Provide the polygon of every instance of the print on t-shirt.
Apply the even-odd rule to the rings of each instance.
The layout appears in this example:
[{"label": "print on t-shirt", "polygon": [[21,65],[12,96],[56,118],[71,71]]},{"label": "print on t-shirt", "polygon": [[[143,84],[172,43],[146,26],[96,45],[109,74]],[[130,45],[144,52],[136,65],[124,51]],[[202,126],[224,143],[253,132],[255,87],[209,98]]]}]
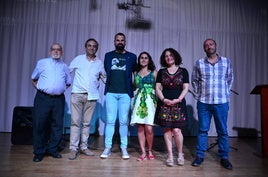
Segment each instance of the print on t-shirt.
[{"label": "print on t-shirt", "polygon": [[114,57],[112,60],[111,72],[109,85],[108,90],[108,92],[115,93],[127,93],[126,78],[126,59],[121,57]]},{"label": "print on t-shirt", "polygon": [[114,70],[124,70],[125,71],[126,70],[125,59],[126,58],[113,58],[112,61],[112,65],[111,69]]}]

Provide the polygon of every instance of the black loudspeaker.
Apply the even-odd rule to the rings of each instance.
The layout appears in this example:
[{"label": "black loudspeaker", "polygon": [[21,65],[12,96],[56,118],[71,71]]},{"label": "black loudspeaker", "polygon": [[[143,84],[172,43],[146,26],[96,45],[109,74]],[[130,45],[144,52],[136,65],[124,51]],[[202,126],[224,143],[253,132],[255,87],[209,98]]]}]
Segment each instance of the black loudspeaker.
[{"label": "black loudspeaker", "polygon": [[33,116],[33,107],[24,107],[18,106],[14,108],[13,113],[12,131],[11,138],[11,143],[15,145],[32,145],[33,137],[33,130],[32,126]]}]

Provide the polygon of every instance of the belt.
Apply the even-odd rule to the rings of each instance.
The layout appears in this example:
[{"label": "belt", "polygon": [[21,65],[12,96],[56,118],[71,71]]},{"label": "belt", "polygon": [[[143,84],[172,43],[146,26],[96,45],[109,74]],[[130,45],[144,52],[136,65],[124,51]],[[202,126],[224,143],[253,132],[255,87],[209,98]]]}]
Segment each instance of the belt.
[{"label": "belt", "polygon": [[73,94],[83,94],[84,95],[89,93],[86,92],[84,93],[70,93]]},{"label": "belt", "polygon": [[55,98],[55,97],[59,97],[63,95],[63,93],[59,95],[57,95],[49,94],[41,90],[38,90],[38,92],[44,95]]}]

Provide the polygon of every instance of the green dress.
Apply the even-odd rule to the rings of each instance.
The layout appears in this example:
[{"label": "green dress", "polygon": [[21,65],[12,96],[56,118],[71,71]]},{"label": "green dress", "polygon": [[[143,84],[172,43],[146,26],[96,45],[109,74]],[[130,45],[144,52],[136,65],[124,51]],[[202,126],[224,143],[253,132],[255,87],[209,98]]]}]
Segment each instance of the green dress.
[{"label": "green dress", "polygon": [[134,77],[134,81],[136,88],[133,104],[132,108],[132,112],[130,125],[139,124],[143,124],[154,125],[154,121],[156,105],[155,87],[155,83],[154,72],[152,71],[147,75],[143,77],[141,77],[137,72]]}]

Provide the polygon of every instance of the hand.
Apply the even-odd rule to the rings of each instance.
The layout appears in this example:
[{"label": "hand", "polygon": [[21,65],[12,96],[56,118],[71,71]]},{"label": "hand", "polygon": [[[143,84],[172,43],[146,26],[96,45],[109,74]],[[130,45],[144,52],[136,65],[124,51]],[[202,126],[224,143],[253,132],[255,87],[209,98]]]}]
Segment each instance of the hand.
[{"label": "hand", "polygon": [[177,103],[179,103],[183,100],[180,98],[176,99],[175,99]]},{"label": "hand", "polygon": [[169,106],[173,106],[174,102],[173,104],[173,100],[167,99],[165,97],[164,101],[164,105],[165,104]]},{"label": "hand", "polygon": [[182,100],[178,98],[178,99],[167,100],[169,101],[167,102],[164,103],[170,106],[173,106],[181,102]]}]

